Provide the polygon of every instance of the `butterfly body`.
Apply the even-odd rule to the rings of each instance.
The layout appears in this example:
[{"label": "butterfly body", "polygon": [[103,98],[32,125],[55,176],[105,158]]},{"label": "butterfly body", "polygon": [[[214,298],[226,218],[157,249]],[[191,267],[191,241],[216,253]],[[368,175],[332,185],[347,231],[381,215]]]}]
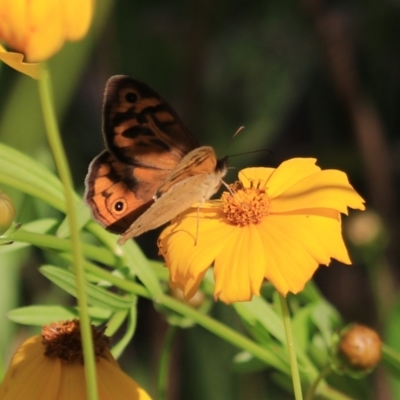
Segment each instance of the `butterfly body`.
[{"label": "butterfly body", "polygon": [[207,200],[217,191],[226,172],[226,159],[218,160],[213,149],[208,146],[200,147],[171,106],[154,91],[142,82],[126,76],[114,76],[107,81],[103,110],[103,132],[106,149],[91,162],[85,182],[86,188],[84,198],[91,210],[92,216],[108,230],[121,235],[120,244],[131,238],[166,223],[195,203]]}]

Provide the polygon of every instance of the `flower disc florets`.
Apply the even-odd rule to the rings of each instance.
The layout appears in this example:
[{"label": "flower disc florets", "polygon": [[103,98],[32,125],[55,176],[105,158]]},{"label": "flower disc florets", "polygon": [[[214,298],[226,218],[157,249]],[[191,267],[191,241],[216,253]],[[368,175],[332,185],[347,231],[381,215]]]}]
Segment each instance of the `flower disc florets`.
[{"label": "flower disc florets", "polygon": [[222,209],[229,221],[233,224],[241,226],[245,226],[251,224],[259,224],[265,216],[269,215],[270,201],[265,188],[258,188],[259,185],[252,181],[250,188],[245,188],[241,182],[237,181],[232,185],[230,185],[231,192],[224,192],[221,197],[222,203]]}]

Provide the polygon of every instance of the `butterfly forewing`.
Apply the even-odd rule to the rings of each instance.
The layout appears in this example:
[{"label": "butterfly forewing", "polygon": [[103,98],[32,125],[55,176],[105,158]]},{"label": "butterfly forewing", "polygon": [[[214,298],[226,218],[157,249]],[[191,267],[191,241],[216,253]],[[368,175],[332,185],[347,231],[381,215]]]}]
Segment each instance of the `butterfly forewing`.
[{"label": "butterfly forewing", "polygon": [[197,142],[169,104],[153,90],[143,83],[127,76],[116,76],[109,79],[106,86],[103,110],[103,129],[106,145],[109,150],[119,161],[133,165],[138,165],[164,169],[171,169],[190,151],[198,146]]}]

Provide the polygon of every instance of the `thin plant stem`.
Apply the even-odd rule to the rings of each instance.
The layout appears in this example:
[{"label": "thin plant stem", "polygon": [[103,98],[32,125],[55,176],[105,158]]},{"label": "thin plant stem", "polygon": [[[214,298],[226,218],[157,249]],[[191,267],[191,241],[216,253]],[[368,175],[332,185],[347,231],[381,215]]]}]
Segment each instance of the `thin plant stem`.
[{"label": "thin plant stem", "polygon": [[292,332],[291,325],[291,321],[289,309],[286,298],[279,293],[280,305],[281,303],[282,316],[286,338],[290,364],[292,380],[295,397],[296,400],[301,400],[303,399],[299,372]]},{"label": "thin plant stem", "polygon": [[333,371],[330,365],[328,363],[321,371],[315,380],[309,388],[306,394],[305,400],[313,400],[317,391],[317,388],[320,382]]},{"label": "thin plant stem", "polygon": [[157,384],[157,400],[167,400],[168,377],[171,356],[173,344],[173,340],[175,336],[178,329],[175,325],[169,325],[165,338],[159,364]]},{"label": "thin plant stem", "polygon": [[98,400],[96,374],[96,370],[90,321],[87,308],[87,296],[85,290],[85,281],[83,265],[83,260],[77,215],[71,175],[62,143],[55,113],[49,72],[44,64],[42,66],[42,72],[39,81],[39,90],[42,108],[48,139],[64,191],[66,210],[66,214],[70,230],[70,235],[71,249],[76,280],[77,297],[82,338],[84,359],[84,365],[87,395],[89,400]]}]

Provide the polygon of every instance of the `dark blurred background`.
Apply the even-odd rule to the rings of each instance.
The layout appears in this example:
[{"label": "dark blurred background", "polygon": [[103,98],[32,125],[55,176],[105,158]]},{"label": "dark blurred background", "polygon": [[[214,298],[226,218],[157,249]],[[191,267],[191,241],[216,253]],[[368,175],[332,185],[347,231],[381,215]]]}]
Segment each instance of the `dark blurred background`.
[{"label": "dark blurred background", "polygon": [[[101,111],[104,86],[109,77],[116,74],[126,74],[144,81],[170,102],[201,144],[213,145],[220,156],[257,150],[269,150],[230,159],[231,181],[239,168],[246,166],[275,166],[290,157],[316,157],[319,167],[340,169],[346,172],[355,188],[366,200],[385,238],[375,254],[375,271],[366,266],[365,254],[349,239],[349,246],[354,265],[350,267],[333,263],[330,268],[321,267],[316,274],[316,280],[323,293],[342,313],[344,320],[366,323],[386,333],[388,317],[397,306],[398,269],[400,245],[398,184],[400,163],[400,44],[400,4],[399,0],[367,1],[278,0],[251,2],[241,0],[145,1],[120,0],[115,2],[99,1],[92,30],[83,42],[66,45],[50,62],[63,137],[78,193],[83,193],[83,183],[89,163],[104,147],[101,132]],[[268,374],[260,373],[243,380],[227,370],[235,350],[199,328],[183,331],[178,337],[175,357],[174,388],[169,399],[272,399],[285,397],[270,385]],[[0,140],[13,146],[50,165],[52,161],[48,152],[34,83],[4,66],[0,76]],[[166,325],[150,303],[141,302],[138,331],[132,351],[153,374]],[[23,280],[19,303],[34,302],[50,289],[45,282],[37,283]],[[15,201],[26,206],[19,208],[19,220],[33,220],[40,212],[40,204],[33,205],[14,194]],[[156,258],[156,231],[138,239],[147,255]],[[32,268],[44,261],[37,251],[23,262],[22,277],[35,275]],[[372,398],[390,399],[385,378],[379,378],[379,373]],[[230,322],[235,317],[225,306],[218,306],[214,311]],[[216,342],[221,351],[210,369],[209,357],[213,357]],[[240,125],[246,128],[232,139]],[[36,285],[43,285],[43,291],[39,297]],[[133,363],[132,358],[125,357],[123,363]],[[351,221],[344,217],[344,228]],[[196,349],[196,357],[189,356]]]}]

